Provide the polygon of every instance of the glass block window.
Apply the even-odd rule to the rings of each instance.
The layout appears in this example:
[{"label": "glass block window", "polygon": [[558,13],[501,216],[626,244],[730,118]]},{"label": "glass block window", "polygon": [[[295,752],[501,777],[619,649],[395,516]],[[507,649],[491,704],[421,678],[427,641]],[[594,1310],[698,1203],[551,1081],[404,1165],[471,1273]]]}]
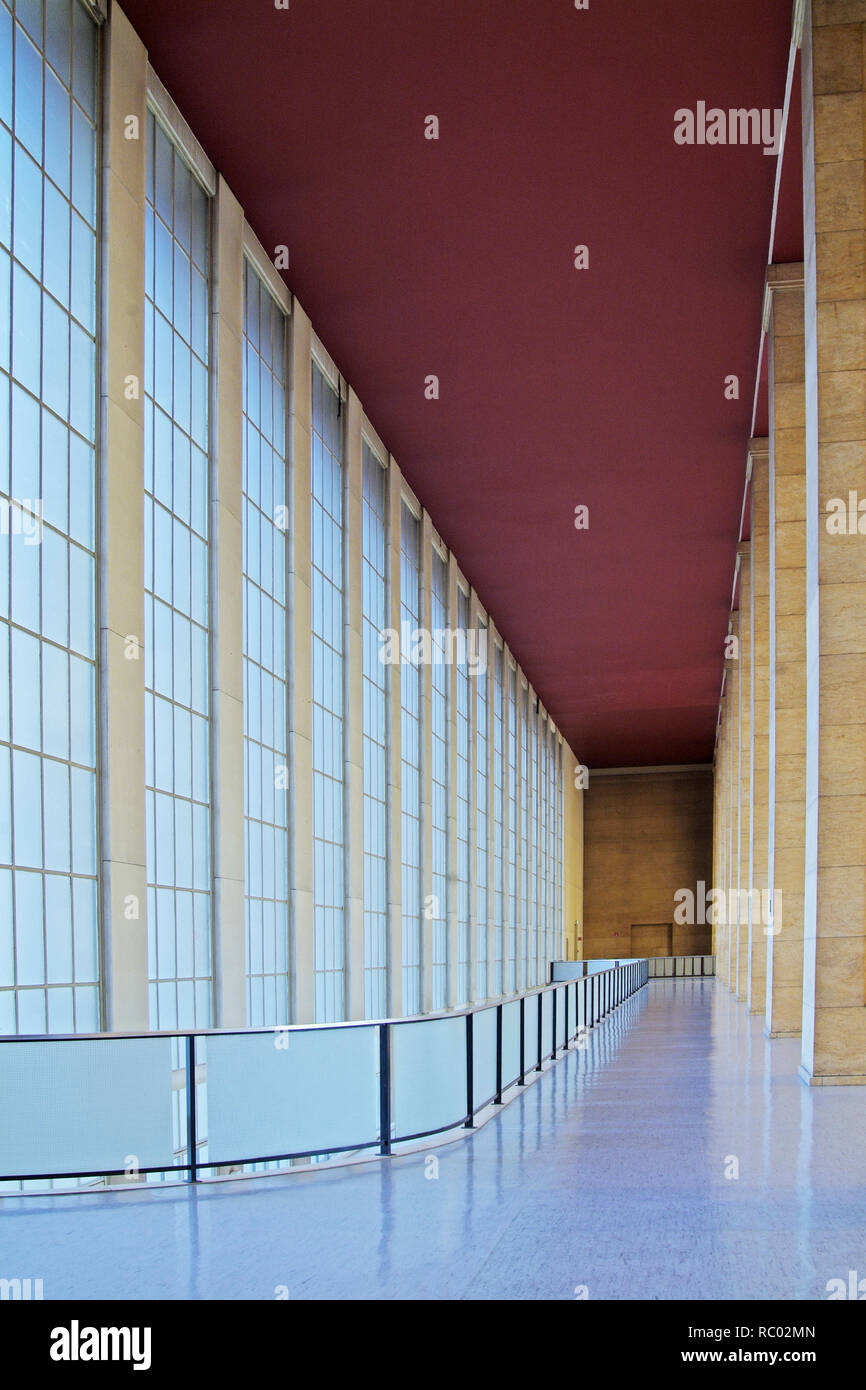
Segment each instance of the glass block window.
[{"label": "glass block window", "polygon": [[212,1024],[208,574],[209,526],[208,413],[209,339],[209,198],[152,112],[148,117],[145,291],[145,496],[144,500],[145,676],[145,755],[147,855],[149,1017],[153,1028],[207,1027]]},{"label": "glass block window", "polygon": [[388,626],[388,541],[386,519],[386,472],[379,460],[365,440],[363,448],[362,557],[363,765],[365,1017],[382,1019],[389,1013],[388,896],[389,840],[388,793],[388,719],[389,665],[382,660],[381,635]]},{"label": "glass block window", "polygon": [[403,501],[401,509],[401,632],[406,635],[402,644],[405,649],[401,667],[402,847],[403,1014],[407,1016],[421,1011],[421,735],[422,667],[412,659],[412,636],[421,625],[420,521]]},{"label": "glass block window", "polygon": [[[483,1000],[490,995],[488,976],[489,958],[489,848],[488,844],[489,824],[489,773],[488,769],[489,749],[489,680],[486,665],[479,664],[475,674],[476,724],[476,865],[475,895],[476,905],[476,998]],[[478,622],[479,652],[487,636],[485,624]]]},{"label": "glass block window", "polygon": [[96,702],[96,365],[98,38],[96,27],[77,0],[18,3],[15,10],[0,0],[0,1033],[96,1031],[100,1026],[97,867]]},{"label": "glass block window", "polygon": [[315,1022],[341,1021],[345,1015],[345,968],[344,753],[344,678],[343,459],[343,426],[340,398],[315,361],[312,367],[311,486],[311,527],[313,736],[312,740],[315,958]]},{"label": "glass block window", "polygon": [[505,790],[503,656],[502,648],[496,644],[493,654],[492,767],[492,818],[491,923],[493,938],[494,968],[493,995],[501,995],[506,987],[504,965],[504,911],[505,907],[504,834]]},{"label": "glass block window", "polygon": [[507,679],[508,697],[507,778],[508,812],[508,840],[507,873],[508,913],[507,990],[511,992],[517,989],[517,967],[521,928],[521,913],[520,880],[518,874],[518,849],[521,831],[519,816],[520,808],[519,781],[520,768],[519,763],[520,737],[518,717],[517,684],[518,680],[516,667],[510,667]]},{"label": "glass block window", "polygon": [[289,797],[287,715],[287,602],[288,534],[286,523],[289,496],[286,459],[286,318],[249,262],[244,263],[243,454],[242,496],[245,875],[245,929],[248,1024],[256,1027],[289,1023],[288,928],[288,815]]},{"label": "glass block window", "polygon": [[[471,861],[472,849],[470,831],[471,801],[471,718],[470,714],[471,680],[466,660],[458,662],[456,671],[457,809],[457,907],[458,919],[457,1006],[465,1005],[470,999]],[[469,596],[458,587],[458,628],[461,633],[469,633]]]},{"label": "glass block window", "polygon": [[450,667],[446,662],[446,634],[448,627],[448,583],[447,564],[434,545],[432,555],[431,621],[433,632],[432,698],[431,710],[432,732],[432,821],[431,829],[433,916],[432,962],[433,966],[432,1008],[436,1010],[447,1008],[448,974],[448,843],[450,725]]}]

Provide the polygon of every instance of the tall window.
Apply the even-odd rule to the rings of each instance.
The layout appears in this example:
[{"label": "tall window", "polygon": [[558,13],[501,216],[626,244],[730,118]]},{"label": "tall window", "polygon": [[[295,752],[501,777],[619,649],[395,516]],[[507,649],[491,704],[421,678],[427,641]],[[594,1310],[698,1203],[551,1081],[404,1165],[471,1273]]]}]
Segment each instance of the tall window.
[{"label": "tall window", "polygon": [[[471,867],[471,843],[470,828],[471,794],[470,706],[471,686],[468,664],[465,660],[458,663],[456,674],[457,705],[456,714],[457,761],[457,864],[458,954],[457,971],[458,1005],[466,1004],[470,997],[470,937],[471,915],[470,887]],[[469,632],[469,596],[458,586],[458,629],[465,634]]]},{"label": "tall window", "polygon": [[528,696],[530,799],[530,948],[532,985],[539,985],[539,832],[540,828],[538,712],[536,701]]},{"label": "tall window", "polygon": [[[489,717],[488,676],[486,664],[476,668],[476,846],[476,999],[486,999],[490,993],[488,977],[489,945],[488,855],[489,809],[489,775],[488,771],[489,739],[488,721]],[[482,651],[487,634],[485,624],[478,622],[478,651]]]},{"label": "tall window", "polygon": [[313,733],[312,741],[315,957],[315,1017],[317,1022],[341,1021],[345,1015],[344,850],[344,820],[343,611],[344,589],[343,560],[343,452],[340,398],[315,362],[312,367],[311,494]]},{"label": "tall window", "polygon": [[14,22],[7,3],[0,3],[0,1032],[93,1031],[100,1027],[97,887],[95,526],[96,492],[97,29],[77,0],[55,0],[44,25],[42,4],[18,4]]},{"label": "tall window", "polygon": [[448,944],[448,807],[450,723],[449,716],[449,679],[450,669],[445,660],[446,631],[448,627],[448,597],[447,564],[434,545],[432,555],[432,590],[431,613],[433,633],[432,698],[432,823],[431,830],[432,866],[432,888],[434,903],[432,954],[433,972],[432,1008],[441,1010],[447,1006]]},{"label": "tall window", "polygon": [[520,738],[518,722],[517,685],[517,667],[511,667],[507,674],[508,700],[508,831],[507,884],[509,902],[508,919],[508,958],[507,991],[514,991],[517,986],[517,966],[520,935],[520,885],[518,875],[518,847],[521,828],[519,821],[519,758]]},{"label": "tall window", "polygon": [[210,843],[208,575],[208,415],[209,199],[152,113],[148,121],[145,293],[145,577],[145,751],[147,842],[149,1011],[152,1028],[208,1027],[212,1020]]},{"label": "tall window", "polygon": [[287,857],[288,808],[286,588],[288,535],[285,523],[288,496],[285,439],[286,380],[284,315],[248,261],[244,263],[243,613],[245,873],[245,918],[248,1024],[255,1026],[288,1023],[288,906]]},{"label": "tall window", "polygon": [[549,923],[548,918],[547,869],[549,813],[548,792],[548,747],[546,722],[542,721],[539,710],[537,717],[538,727],[538,775],[539,779],[538,824],[538,856],[539,862],[538,895],[539,948],[540,958],[540,982],[545,984],[547,977],[548,942]]},{"label": "tall window", "polygon": [[421,721],[422,675],[421,666],[411,659],[412,635],[419,629],[421,619],[420,522],[404,501],[401,508],[401,631],[406,634],[403,644],[409,648],[401,666],[402,847],[403,987],[403,1012],[407,1015],[419,1012],[421,1007]]},{"label": "tall window", "polygon": [[520,686],[518,691],[521,745],[520,750],[521,826],[522,855],[521,860],[522,938],[521,951],[523,962],[523,981],[526,988],[532,987],[535,982],[531,956],[530,926],[532,907],[530,892],[530,839],[529,835],[530,815],[529,746],[528,691]]},{"label": "tall window", "polygon": [[502,994],[506,988],[504,964],[504,902],[506,889],[504,869],[504,817],[505,805],[503,653],[502,648],[497,645],[493,654],[493,780],[492,784],[493,852],[491,897],[492,901],[492,921],[494,948],[494,995]]},{"label": "tall window", "polygon": [[549,933],[549,960],[559,959],[559,937],[556,920],[556,862],[557,858],[556,789],[556,759],[557,753],[555,732],[551,726],[548,731],[549,802],[548,833],[548,911]]},{"label": "tall window", "polygon": [[381,658],[380,635],[388,626],[386,493],[386,475],[382,465],[365,440],[363,448],[362,563],[363,733],[364,899],[365,1011],[367,1018],[382,1018],[389,1012],[388,970],[388,872],[389,854],[388,831],[388,666]]},{"label": "tall window", "polygon": [[563,831],[563,763],[562,746],[555,734],[554,739],[556,753],[555,760],[556,783],[555,788],[555,819],[556,829],[555,852],[555,920],[556,954],[559,959],[564,953],[563,926],[563,858],[564,854]]}]

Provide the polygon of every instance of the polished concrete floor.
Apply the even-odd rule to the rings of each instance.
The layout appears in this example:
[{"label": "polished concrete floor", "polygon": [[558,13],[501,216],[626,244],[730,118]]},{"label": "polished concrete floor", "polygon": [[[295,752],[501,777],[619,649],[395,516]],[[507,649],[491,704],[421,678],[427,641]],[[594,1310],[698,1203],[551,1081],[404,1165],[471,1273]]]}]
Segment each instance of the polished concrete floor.
[{"label": "polished concrete floor", "polygon": [[0,1203],[0,1275],[41,1278],[48,1298],[395,1299],[826,1299],[828,1280],[866,1277],[866,1092],[855,1087],[807,1088],[797,1080],[798,1041],[764,1039],[760,1026],[715,980],[650,981],[649,985],[594,1030],[587,1048],[562,1059],[475,1135],[434,1151],[439,1171],[423,1154],[330,1171],[157,1192],[7,1199]]}]

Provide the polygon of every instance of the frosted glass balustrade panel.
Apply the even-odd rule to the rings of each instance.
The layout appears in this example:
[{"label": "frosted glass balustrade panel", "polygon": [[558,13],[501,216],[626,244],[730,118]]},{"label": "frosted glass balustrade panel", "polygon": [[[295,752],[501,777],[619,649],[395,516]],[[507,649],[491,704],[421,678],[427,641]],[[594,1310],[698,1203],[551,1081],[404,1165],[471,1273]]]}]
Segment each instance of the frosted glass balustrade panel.
[{"label": "frosted glass balustrade panel", "polygon": [[0,1044],[0,1174],[41,1176],[62,1173],[103,1173],[139,1167],[172,1169],[176,1163],[185,1161],[185,1153],[175,1154],[172,1119],[173,1096],[185,1086],[185,1071],[173,1072],[171,1037],[44,1040]]},{"label": "frosted glass balustrade panel", "polygon": [[399,1138],[428,1132],[463,1123],[466,1117],[466,1017],[460,1016],[394,1024],[391,1031],[393,1091],[392,1096],[392,1115],[395,1135]]},{"label": "frosted glass balustrade panel", "polygon": [[483,1105],[494,1097],[496,1090],[496,1008],[492,1007],[475,1013],[473,1024],[473,1078],[474,1104],[476,1111]]},{"label": "frosted glass balustrade panel", "polygon": [[502,1079],[503,1089],[517,1080],[520,1074],[520,1000],[513,1000],[502,1005]]},{"label": "frosted glass balustrade panel", "polygon": [[210,1035],[207,1042],[208,1162],[215,1166],[232,1161],[289,1154],[323,1153],[329,1150],[379,1144],[379,1036],[375,1025],[310,1031],[278,1028],[266,1033]]},{"label": "frosted glass balustrade panel", "polygon": [[536,1066],[539,1060],[538,1043],[538,1021],[540,1002],[540,995],[532,994],[525,997],[524,1038],[524,1062],[526,1070]]},{"label": "frosted glass balustrade panel", "polygon": [[542,1058],[550,1055],[553,1045],[552,1021],[553,1013],[553,996],[552,991],[547,991],[540,995],[542,1015]]}]

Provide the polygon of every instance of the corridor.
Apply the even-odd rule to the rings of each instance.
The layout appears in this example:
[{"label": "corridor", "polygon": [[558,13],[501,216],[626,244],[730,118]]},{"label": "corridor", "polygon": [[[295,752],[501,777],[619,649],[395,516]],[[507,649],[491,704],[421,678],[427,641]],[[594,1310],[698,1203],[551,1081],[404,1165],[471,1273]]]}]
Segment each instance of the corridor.
[{"label": "corridor", "polygon": [[866,1277],[866,1102],[860,1087],[806,1087],[796,1077],[800,1042],[764,1039],[760,1024],[714,979],[653,981],[591,1032],[585,1049],[561,1059],[474,1136],[420,1154],[331,1171],[137,1194],[7,1199],[0,1204],[2,1266],[43,1281],[45,1299],[312,1299],[826,1299],[828,1280]]}]

